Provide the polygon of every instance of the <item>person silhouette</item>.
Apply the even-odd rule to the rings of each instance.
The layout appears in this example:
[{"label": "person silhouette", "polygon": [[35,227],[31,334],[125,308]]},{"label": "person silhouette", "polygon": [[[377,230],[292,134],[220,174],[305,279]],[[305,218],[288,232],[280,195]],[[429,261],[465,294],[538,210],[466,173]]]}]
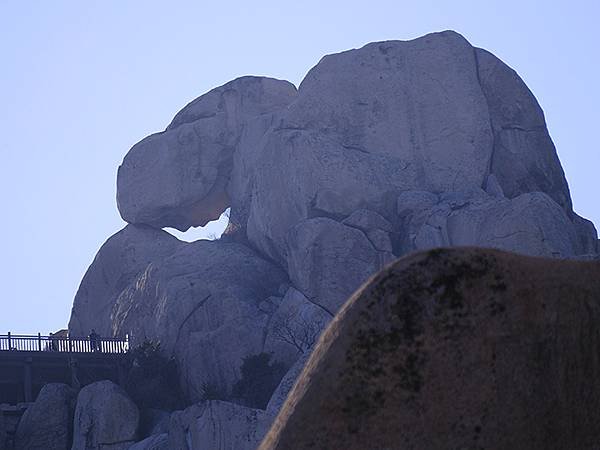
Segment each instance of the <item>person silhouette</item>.
[{"label": "person silhouette", "polygon": [[92,329],[89,338],[91,350],[93,352],[99,351],[100,349],[99,335],[96,333],[95,329]]}]

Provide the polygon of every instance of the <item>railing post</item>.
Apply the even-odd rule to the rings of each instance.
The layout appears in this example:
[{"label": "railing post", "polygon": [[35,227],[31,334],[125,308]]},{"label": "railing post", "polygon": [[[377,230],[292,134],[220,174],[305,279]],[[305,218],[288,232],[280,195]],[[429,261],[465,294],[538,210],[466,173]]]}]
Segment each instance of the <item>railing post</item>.
[{"label": "railing post", "polygon": [[67,337],[68,341],[68,349],[69,353],[72,353],[72,345],[71,341],[70,336]]},{"label": "railing post", "polygon": [[41,334],[42,333],[38,332],[38,351],[42,352],[42,345]]},{"label": "railing post", "polygon": [[11,350],[12,349],[11,340],[11,333],[9,330],[8,335],[8,350]]}]

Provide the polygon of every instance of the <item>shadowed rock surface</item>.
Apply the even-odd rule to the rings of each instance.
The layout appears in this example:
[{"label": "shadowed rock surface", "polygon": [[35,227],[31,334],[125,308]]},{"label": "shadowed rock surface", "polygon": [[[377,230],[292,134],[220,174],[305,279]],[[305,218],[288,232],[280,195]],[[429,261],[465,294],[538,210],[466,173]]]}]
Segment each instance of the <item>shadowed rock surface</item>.
[{"label": "shadowed rock surface", "polygon": [[531,258],[492,250],[463,248],[432,250],[403,258],[377,275],[344,305],[318,344],[260,450],[309,449],[412,449],[484,448],[507,449],[593,449],[600,439],[600,391],[597,380],[600,369],[600,333],[596,324],[600,321],[600,263]]},{"label": "shadowed rock surface", "polygon": [[132,446],[136,440],[139,421],[139,412],[137,407],[120,387],[109,381],[100,381],[89,385],[83,388],[78,395],[75,412],[72,450],[126,450]]},{"label": "shadowed rock surface", "polygon": [[19,423],[15,437],[15,450],[67,450],[71,448],[75,391],[65,384],[52,383],[44,386],[40,392],[35,402],[24,413]]}]

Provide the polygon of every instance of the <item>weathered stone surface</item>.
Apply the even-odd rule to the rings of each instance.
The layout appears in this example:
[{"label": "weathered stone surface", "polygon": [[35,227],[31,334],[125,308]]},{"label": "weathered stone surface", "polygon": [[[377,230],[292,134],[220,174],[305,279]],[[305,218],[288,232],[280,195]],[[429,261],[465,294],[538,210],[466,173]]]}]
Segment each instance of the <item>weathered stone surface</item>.
[{"label": "weathered stone surface", "polygon": [[[273,358],[297,369],[306,343],[295,342],[293,336],[312,336],[311,323],[320,325],[367,279],[396,257],[417,250],[441,246],[472,245],[499,248],[532,255],[597,259],[598,241],[594,225],[573,213],[567,185],[538,103],[517,74],[489,53],[473,47],[457,33],[443,31],[408,42],[381,42],[323,58],[309,73],[297,91],[289,82],[256,77],[239,78],[202,96],[183,109],[164,132],[150,136],[132,148],[124,160],[118,175],[118,203],[122,216],[129,222],[185,229],[207,223],[230,205],[232,213],[226,237],[219,242],[186,244],[150,227],[130,225],[107,241],[86,274],[76,298],[70,328],[72,334],[87,335],[92,327],[102,335],[130,333],[133,345],[147,338],[160,340],[164,349],[177,358],[189,401],[201,400],[205,382],[227,391],[237,381],[243,357],[262,352],[273,353]],[[181,442],[191,439],[191,423],[205,411],[201,408],[186,430],[174,434],[185,440],[175,444],[169,432],[169,448],[185,448]],[[271,402],[280,405],[295,373],[291,370]],[[282,342],[275,328],[287,319],[292,338]],[[169,423],[176,424],[185,414],[174,413]]]},{"label": "weathered stone surface", "polygon": [[227,450],[231,449],[242,450],[255,450],[262,440],[270,425],[272,418],[263,411],[244,407],[236,404],[218,401],[209,401],[201,416],[198,417],[191,432],[192,440],[192,448],[200,450]]},{"label": "weathered stone surface", "polygon": [[591,449],[600,441],[600,392],[598,388],[600,340],[597,324],[600,319],[600,263],[534,258],[491,250],[465,248],[434,250],[400,259],[352,296],[323,335],[260,450],[283,449],[333,448],[356,449],[410,448]]},{"label": "weathered stone surface", "polygon": [[139,419],[139,411],[135,404],[120,387],[109,381],[101,381],[89,385],[83,388],[78,395],[74,421],[73,443],[72,450],[127,450],[136,442]]},{"label": "weathered stone surface", "polygon": [[196,403],[181,411],[176,411],[171,414],[168,432],[168,449],[181,449],[188,450],[191,444],[191,428],[195,425],[197,417],[201,415],[206,407],[206,403]]},{"label": "weathered stone surface", "polygon": [[210,401],[196,404],[183,411],[173,413],[169,430],[169,449],[218,450],[255,450],[268,430],[273,417],[262,411],[223,401]]},{"label": "weathered stone surface", "polygon": [[488,104],[490,121],[494,132],[493,156],[491,163],[491,173],[495,175],[505,195],[511,199],[527,192],[545,192],[569,213],[573,210],[567,183],[554,146],[547,130],[543,112],[536,99],[517,73],[489,52],[479,49],[475,49],[480,84]]},{"label": "weathered stone surface", "polygon": [[70,334],[74,336],[87,336],[93,328],[102,336],[112,336],[111,314],[114,303],[121,292],[149,263],[159,260],[172,253],[185,244],[166,232],[145,226],[129,225],[111,237],[107,241],[101,248],[84,276],[74,300],[69,327]]},{"label": "weathered stone surface", "polygon": [[300,355],[292,367],[288,371],[279,384],[266,407],[267,414],[274,417],[278,414],[304,367],[310,356],[314,348],[314,346]]},{"label": "weathered stone surface", "polygon": [[226,190],[232,167],[232,159],[244,126],[253,117],[280,109],[290,103],[296,95],[296,88],[290,82],[260,77],[241,77],[213,90],[195,100],[178,113],[166,131],[149,136],[133,147],[125,157],[118,173],[117,188],[118,207],[123,219],[130,223],[142,223],[160,227],[173,227],[185,232],[190,226],[205,225],[208,221],[217,219],[230,203]]},{"label": "weathered stone surface", "polygon": [[360,284],[377,271],[387,262],[392,260],[394,256],[376,249],[364,233],[358,229],[347,226],[328,218],[320,217],[303,221],[290,231],[287,246],[288,273],[293,284],[311,301],[318,304],[332,315],[337,309]]},{"label": "weathered stone surface", "polygon": [[[404,192],[398,199],[398,207],[402,230],[399,251],[403,254],[415,250],[433,248],[441,246],[462,246],[469,245],[497,248],[537,256],[571,257],[582,252],[576,229],[569,219],[566,212],[548,196],[540,192],[523,194],[512,199],[493,197],[480,190],[469,192],[451,192],[436,196],[415,192]],[[413,200],[423,198],[420,203]]]},{"label": "weathered stone surface", "polygon": [[136,443],[127,449],[129,450],[170,450],[170,447],[168,445],[168,434],[164,433],[153,435],[141,441]]},{"label": "weathered stone surface", "polygon": [[133,346],[146,339],[159,340],[163,349],[177,358],[184,384],[190,398],[197,401],[201,398],[204,383],[211,383],[228,390],[239,377],[239,369],[244,357],[263,351],[265,329],[273,312],[261,309],[261,302],[277,293],[281,284],[287,284],[286,274],[244,245],[219,241],[198,241],[186,245],[170,256],[149,266],[125,289],[116,301],[113,313],[113,334],[129,334]]},{"label": "weathered stone surface", "polygon": [[264,347],[264,351],[273,354],[278,361],[284,363],[286,367],[290,367],[303,355],[311,351],[322,331],[332,318],[331,314],[321,307],[311,302],[300,292],[294,288],[290,287],[270,319],[267,327]]},{"label": "weathered stone surface", "polygon": [[393,210],[394,193],[419,189],[436,192],[481,187],[486,179],[493,146],[487,103],[479,85],[473,48],[458,34],[444,31],[411,41],[392,41],[369,44],[362,48],[324,57],[308,74],[300,86],[298,98],[289,106],[281,120],[263,139],[264,145],[256,172],[255,189],[248,226],[249,238],[262,250],[276,258],[289,229],[301,221],[314,215],[347,216],[358,209],[369,208],[388,219]]},{"label": "weathered stone surface", "polygon": [[15,437],[15,450],[69,450],[71,442],[75,393],[68,385],[53,383],[44,386],[40,392],[36,400],[24,413],[19,423]]}]

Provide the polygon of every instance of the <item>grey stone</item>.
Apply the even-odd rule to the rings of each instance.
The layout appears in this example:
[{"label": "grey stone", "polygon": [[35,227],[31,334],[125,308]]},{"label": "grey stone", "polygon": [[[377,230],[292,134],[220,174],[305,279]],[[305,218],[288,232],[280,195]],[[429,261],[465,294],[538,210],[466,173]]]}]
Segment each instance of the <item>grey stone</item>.
[{"label": "grey stone", "polygon": [[212,220],[218,219],[222,212],[229,206],[230,200],[227,194],[227,186],[232,170],[232,159],[244,126],[253,117],[283,108],[296,96],[296,88],[290,82],[258,77],[241,77],[213,90],[195,100],[179,112],[166,131],[149,136],[133,147],[125,157],[118,171],[117,188],[117,198],[119,210],[124,220],[130,223],[142,223],[160,227],[170,226],[185,232],[190,226],[201,226]]},{"label": "grey stone", "polygon": [[573,222],[578,239],[577,254],[596,254],[600,253],[600,247],[598,244],[598,235],[594,224],[590,221],[575,214],[573,214]]},{"label": "grey stone", "polygon": [[[473,48],[458,34],[445,31],[407,42],[393,41],[369,44],[362,48],[324,57],[308,74],[300,86],[298,98],[286,109],[279,122],[263,137],[255,175],[254,190],[248,224],[248,235],[252,243],[274,259],[285,259],[281,252],[286,234],[298,223],[315,215],[341,219],[359,209],[368,208],[388,218],[393,214],[395,197],[404,190],[423,190],[436,192],[481,187],[486,179],[493,146],[487,103],[479,85]],[[278,220],[270,220],[276,210]]]},{"label": "grey stone", "polygon": [[475,49],[480,84],[488,104],[490,119],[494,134],[494,144],[491,171],[496,177],[505,195],[510,198],[529,192],[545,192],[569,213],[573,211],[567,183],[555,149],[547,130],[543,112],[535,98],[517,73],[489,52],[479,49]]},{"label": "grey stone", "polygon": [[77,337],[86,336],[94,329],[102,336],[112,336],[112,329],[111,312],[116,299],[127,286],[149,263],[159,260],[172,253],[185,244],[166,232],[145,226],[129,225],[108,239],[98,252],[83,278],[74,300],[69,327],[70,334]]},{"label": "grey stone", "polygon": [[[401,254],[432,247],[473,245],[499,248],[532,255],[591,259],[598,258],[597,232],[591,223],[573,213],[568,188],[539,105],[517,74],[489,53],[474,48],[457,33],[443,31],[408,42],[394,41],[371,43],[362,48],[324,57],[308,74],[297,92],[288,82],[256,77],[241,77],[202,96],[180,111],[166,130],[141,141],[126,155],[118,175],[118,207],[126,221],[183,229],[204,224],[231,206],[229,227],[221,241],[186,244],[149,227],[131,225],[107,241],[86,274],[75,301],[70,326],[72,334],[87,335],[92,327],[104,335],[130,334],[133,346],[146,338],[160,341],[164,349],[178,360],[188,400],[200,401],[205,382],[226,391],[237,381],[243,357],[262,352],[273,353],[273,358],[297,369],[309,341],[295,346],[293,335],[313,335],[310,322],[321,326],[364,281]],[[195,419],[205,417],[204,430],[224,430],[206,418],[222,416],[231,407],[214,404],[170,415],[169,448],[187,448],[197,430]],[[276,329],[287,318],[292,337],[288,343],[277,338]],[[272,400],[279,405],[294,376],[292,372]]]},{"label": "grey stone", "polygon": [[190,430],[191,438],[191,448],[195,450],[254,450],[259,446],[273,419],[263,411],[244,407],[233,403],[218,401],[209,401],[203,412],[196,420]]},{"label": "grey stone", "polygon": [[393,232],[393,225],[378,213],[365,209],[361,209],[355,211],[341,222],[345,225],[357,228],[367,232],[371,230],[379,229],[385,232]]},{"label": "grey stone", "polygon": [[371,275],[383,266],[379,251],[375,249],[365,234],[358,229],[349,227],[331,219],[321,217],[303,221],[294,227],[289,234],[287,245],[288,272],[293,285],[305,295],[310,301],[319,305],[332,315],[354,290]]},{"label": "grey stone", "polygon": [[70,387],[64,384],[52,383],[44,386],[41,390],[35,402],[29,406],[19,421],[15,437],[15,450],[69,450],[71,443],[71,439],[75,393]]},{"label": "grey stone", "polygon": [[141,441],[136,443],[127,449],[129,450],[172,450],[168,445],[168,434],[164,433],[153,435]]},{"label": "grey stone", "polygon": [[176,411],[171,414],[169,425],[168,438],[168,448],[171,450],[176,449],[189,450],[191,447],[191,429],[195,424],[196,420],[203,412],[206,407],[206,403],[196,403],[181,411]]},{"label": "grey stone", "polygon": [[113,334],[129,334],[132,346],[148,339],[158,341],[165,352],[176,357],[188,398],[196,402],[202,398],[203,386],[208,382],[228,391],[239,377],[239,370],[244,357],[262,352],[266,326],[274,310],[265,311],[263,302],[276,294],[280,285],[288,281],[285,273],[244,245],[219,241],[198,241],[184,246],[172,255],[147,267],[118,297],[113,310]]},{"label": "grey stone", "polygon": [[139,412],[137,407],[120,387],[109,381],[100,381],[89,385],[83,388],[78,395],[75,412],[72,450],[127,450],[136,442],[139,420]]},{"label": "grey stone", "polygon": [[169,449],[198,450],[255,450],[258,446],[269,427],[273,418],[261,410],[252,409],[233,403],[221,401],[209,401],[193,405],[185,410],[173,413],[169,430]]},{"label": "grey stone", "polygon": [[299,291],[291,286],[270,319],[266,331],[264,351],[273,354],[278,361],[284,363],[286,367],[290,367],[313,347],[321,333],[332,317],[324,308],[311,302]]}]

